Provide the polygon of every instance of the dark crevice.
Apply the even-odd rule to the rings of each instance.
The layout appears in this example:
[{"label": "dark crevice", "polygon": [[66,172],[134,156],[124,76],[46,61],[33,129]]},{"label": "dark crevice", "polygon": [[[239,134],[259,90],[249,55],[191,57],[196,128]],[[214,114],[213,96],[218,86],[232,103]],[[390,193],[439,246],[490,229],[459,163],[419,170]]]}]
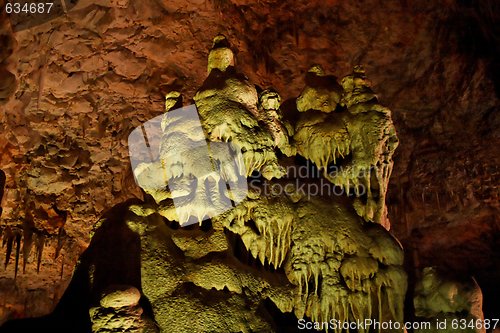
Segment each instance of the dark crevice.
[{"label": "dark crevice", "polygon": [[171,221],[165,218],[163,218],[163,220],[166,226],[171,229],[173,230],[177,230],[181,227],[180,226],[179,222],[175,221]]},{"label": "dark crevice", "polygon": [[270,264],[266,258],[264,264],[258,259],[254,258],[252,254],[247,250],[244,244],[239,235],[232,232],[230,230],[224,229],[225,234],[227,238],[230,249],[230,253],[241,263],[246,266],[256,269],[260,271],[265,271],[270,273],[285,274],[284,267],[279,267],[277,268]]},{"label": "dark crevice", "polygon": [[[257,311],[261,314],[263,314],[264,318],[269,318],[269,319],[273,326],[273,329],[278,333],[293,333],[306,332],[310,333],[314,332],[316,333],[322,331],[315,330],[299,329],[299,324],[297,316],[292,312],[282,312],[275,304],[270,298],[265,298],[261,303]],[[309,321],[311,319],[306,319]]]},{"label": "dark crevice", "polygon": [[328,164],[327,169],[328,173],[332,173],[340,171],[343,168],[347,166],[352,164],[353,157],[351,153],[344,156],[343,156],[338,153],[336,153],[336,155],[335,162],[332,162]]},{"label": "dark crevice", "polygon": [[254,220],[249,220],[245,222],[245,225],[249,227],[256,235],[261,235],[261,233],[256,224]]}]

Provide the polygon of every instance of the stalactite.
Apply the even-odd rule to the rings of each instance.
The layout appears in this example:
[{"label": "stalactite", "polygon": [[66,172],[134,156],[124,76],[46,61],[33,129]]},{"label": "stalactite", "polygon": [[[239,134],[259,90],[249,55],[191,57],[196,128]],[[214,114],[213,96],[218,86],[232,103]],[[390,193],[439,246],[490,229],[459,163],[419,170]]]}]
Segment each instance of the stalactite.
[{"label": "stalactite", "polygon": [[62,256],[61,265],[61,271],[60,276],[61,280],[63,278],[64,270],[64,256]]},{"label": "stalactite", "polygon": [[57,259],[64,244],[66,232],[62,226],[61,228],[59,228],[57,239],[57,244],[55,252],[54,259]]},{"label": "stalactite", "polygon": [[33,243],[33,231],[32,227],[27,224],[24,224],[23,229],[23,247],[22,251],[23,255],[23,273],[25,273],[26,269],[26,264],[27,264]]},{"label": "stalactite", "polygon": [[37,253],[37,273],[39,273],[42,259],[43,251],[45,243],[45,235],[44,235],[40,233],[36,235],[35,245]]},{"label": "stalactite", "polygon": [[[380,284],[376,284],[376,292],[378,304],[378,316],[377,320],[380,322],[381,322],[383,318],[382,311],[382,285]],[[381,333],[381,329],[380,326],[378,332]]]},{"label": "stalactite", "polygon": [[10,261],[10,258],[12,250],[14,239],[14,234],[10,226],[8,226],[4,229],[3,236],[3,242],[2,240],[3,245],[6,245],[6,253],[4,267],[6,269]]},{"label": "stalactite", "polygon": [[16,246],[15,263],[15,278],[17,277],[19,261],[20,252],[21,244],[21,240],[22,236],[20,232],[16,232],[15,239]]},{"label": "stalactite", "polygon": [[441,207],[440,202],[439,195],[438,191],[435,191],[435,195],[437,204],[438,210],[441,211]]},{"label": "stalactite", "polygon": [[4,171],[2,170],[0,170],[0,219],[1,217],[3,212],[3,208],[1,207],[3,195],[4,195],[4,189],[6,181],[6,176]]}]

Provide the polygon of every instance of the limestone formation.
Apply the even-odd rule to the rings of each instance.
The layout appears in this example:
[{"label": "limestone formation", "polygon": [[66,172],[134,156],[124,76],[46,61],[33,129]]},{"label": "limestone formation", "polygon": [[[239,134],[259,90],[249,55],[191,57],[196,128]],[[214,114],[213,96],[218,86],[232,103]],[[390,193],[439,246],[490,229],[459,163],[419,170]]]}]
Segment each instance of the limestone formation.
[{"label": "limestone formation", "polygon": [[107,293],[103,295],[100,301],[100,306],[96,307],[92,307],[89,311],[92,324],[92,332],[97,333],[127,332],[132,333],[137,333],[144,332],[144,323],[141,317],[143,312],[141,307],[138,305],[141,294],[136,288],[129,286],[118,286],[110,286]]},{"label": "limestone formation", "polygon": [[[209,57],[209,66],[212,70],[202,86],[194,96],[194,100],[202,122],[203,128],[211,141],[231,142],[241,149],[246,170],[246,176],[250,175],[255,171],[260,171],[267,179],[282,177],[283,169],[279,166],[274,149],[276,145],[272,135],[264,128],[259,125],[258,96],[255,86],[251,84],[245,76],[236,72],[235,68],[226,62],[226,58],[212,55],[220,50],[216,43],[215,48],[211,50]],[[226,39],[218,35],[216,42],[220,40]],[[224,48],[225,52],[230,52],[229,48]]]},{"label": "limestone formation", "polygon": [[[390,1],[381,6],[379,1],[297,1],[292,4],[281,1],[171,1],[81,1],[65,1],[67,13],[63,12],[61,0],[53,3],[62,15],[7,15],[2,1],[1,66],[16,76],[16,86],[6,85],[9,92],[0,104],[0,167],[6,174],[0,229],[10,238],[7,227],[21,234],[19,262],[26,266],[16,268],[16,242],[14,238],[8,266],[0,271],[1,288],[0,323],[15,317],[32,317],[48,314],[64,291],[80,254],[89,244],[89,231],[105,210],[132,197],[144,198],[132,176],[128,160],[127,137],[132,129],[162,113],[165,92],[180,90],[189,101],[207,74],[207,51],[216,33],[223,32],[233,43],[235,65],[261,87],[275,87],[284,101],[282,108],[287,117],[304,85],[304,73],[310,64],[321,63],[326,73],[334,73],[341,78],[352,69],[352,64],[363,63],[376,91],[393,112],[392,116],[401,140],[389,190],[391,228],[407,249],[416,247],[421,266],[441,265],[458,274],[473,274],[484,291],[486,307],[490,318],[499,312],[495,296],[499,294],[500,266],[497,219],[499,215],[499,154],[494,152],[499,145],[498,60],[498,1]],[[34,176],[39,172],[46,179],[56,173],[55,190],[41,183],[36,192],[26,191],[25,179],[35,186]],[[60,229],[65,216],[54,216],[55,209],[67,212],[67,223]],[[6,262],[7,242],[0,252],[1,266]],[[22,27],[17,16],[30,25]],[[1,72],[0,81],[10,78]]]},{"label": "limestone formation", "polygon": [[[391,318],[401,321],[403,314],[402,306],[406,289],[406,275],[402,269],[403,255],[400,244],[376,225],[363,227],[361,219],[346,209],[341,201],[330,198],[302,198],[297,201],[291,192],[278,197],[261,197],[250,199],[237,207],[230,213],[217,219],[229,230],[239,236],[248,253],[265,265],[277,268],[284,267],[287,278],[294,286],[292,300],[276,305],[283,310],[290,301],[293,305],[295,314],[300,318],[304,315],[317,321],[327,321],[333,318],[343,321],[371,318]],[[291,189],[293,184],[289,183],[282,185]]]},{"label": "limestone formation", "polygon": [[320,111],[326,113],[334,112],[342,96],[342,87],[337,82],[336,78],[331,75],[326,75],[323,69],[320,65],[314,65],[309,70],[306,76],[306,86],[300,95],[297,99],[297,111],[304,112],[311,110]]},{"label": "limestone formation", "polygon": [[293,134],[293,126],[287,121],[283,120],[283,115],[281,109],[280,111],[281,98],[277,92],[272,89],[266,89],[259,94],[259,107],[260,117],[267,127],[268,131],[270,131],[274,139],[275,144],[286,156],[291,156],[296,154],[295,148],[290,144],[289,139]]},{"label": "limestone formation", "polygon": [[[323,171],[326,178],[336,185],[344,188],[347,193],[353,193],[356,198],[354,204],[356,210],[365,220],[379,223],[389,228],[385,200],[389,179],[392,172],[393,162],[392,156],[399,143],[391,117],[390,110],[378,104],[376,97],[369,87],[363,70],[357,67],[352,74],[342,79],[343,90],[340,104],[348,110],[338,109],[338,113],[331,110],[327,113],[316,105],[317,101],[321,99],[325,88],[318,88],[308,87],[307,96],[301,95],[297,101],[297,108],[303,112],[296,124],[294,139],[296,143],[298,153],[314,162],[317,167]],[[337,88],[331,88],[331,94],[336,95]],[[325,103],[331,107],[338,104]]]},{"label": "limestone formation", "polygon": [[[237,73],[232,65],[232,53],[224,36],[217,36],[209,56],[209,75],[204,84],[194,97],[195,105],[179,109],[173,108],[180,105],[180,94],[174,91],[167,94],[165,105],[167,111],[161,120],[160,128],[156,128],[152,135],[143,130],[147,138],[147,149],[158,149],[151,154],[150,161],[137,164],[133,170],[139,185],[148,193],[154,197],[156,202],[166,207],[170,199],[174,201],[175,210],[162,210],[162,214],[183,224],[202,221],[223,212],[246,196],[246,177],[255,172],[261,172],[267,179],[283,177],[284,169],[278,163],[275,151],[276,146],[290,156],[293,151],[288,142],[288,131],[282,123],[279,108],[279,95],[268,93],[261,95],[261,100],[259,105],[256,90],[242,75]],[[160,144],[151,148],[151,137],[161,136]],[[270,127],[270,131],[258,122],[263,121]],[[129,139],[129,144],[134,144],[135,139]]]},{"label": "limestone formation", "polygon": [[[298,318],[309,318],[316,321],[339,320],[343,322],[369,319],[402,321],[406,283],[401,245],[379,223],[388,226],[385,216],[385,193],[392,166],[392,157],[397,141],[388,110],[378,105],[361,71],[357,69],[339,85],[333,76],[325,75],[319,66],[313,67],[306,78],[306,87],[296,103],[301,116],[294,122],[284,117],[279,94],[270,88],[257,95],[257,90],[234,66],[231,48],[224,36],[217,36],[209,56],[209,76],[194,97],[195,105],[179,108],[180,93],[173,91],[166,96],[166,112],[160,123],[161,135],[152,155],[158,159],[138,164],[134,170],[139,184],[155,201],[130,206],[124,218],[129,228],[140,235],[142,293],[150,302],[155,319],[162,331],[274,331],[272,322],[255,312],[267,301],[283,313],[291,312]],[[286,167],[302,168],[289,159],[296,154],[310,160],[322,171],[318,176],[306,175],[304,179],[285,171]],[[310,194],[301,189],[298,179],[310,185],[340,187],[346,191],[332,196],[322,193]],[[243,179],[250,182],[243,194],[240,187],[230,185]],[[224,209],[221,198],[230,199],[232,204]],[[184,229],[193,218],[200,225]],[[276,153],[279,149],[284,155],[280,159]],[[196,320],[187,322],[196,312]],[[235,153],[222,152],[228,147]],[[268,189],[281,189],[276,194]],[[327,172],[336,167],[337,173]]]},{"label": "limestone formation", "polygon": [[[423,269],[422,275],[415,289],[414,303],[416,316],[428,321],[432,324],[431,330],[418,330],[415,332],[454,332],[458,331],[466,333],[485,333],[488,328],[486,323],[490,321],[484,321],[482,308],[483,298],[481,290],[475,280],[471,278],[466,281],[458,281],[453,279],[447,278],[434,267],[428,267]],[[439,326],[438,321],[443,326]]]}]

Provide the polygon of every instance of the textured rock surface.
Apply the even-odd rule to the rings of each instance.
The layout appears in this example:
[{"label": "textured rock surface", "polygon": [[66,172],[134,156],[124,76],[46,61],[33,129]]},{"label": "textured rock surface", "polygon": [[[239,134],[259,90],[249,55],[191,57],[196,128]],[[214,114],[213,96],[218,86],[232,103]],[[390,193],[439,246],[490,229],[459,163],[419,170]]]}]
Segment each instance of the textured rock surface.
[{"label": "textured rock surface", "polygon": [[[320,75],[310,70],[306,78],[306,87],[297,100],[297,110],[302,113],[295,127],[294,140],[299,154],[314,162],[317,167],[324,172],[326,178],[349,193],[353,193],[357,197],[354,206],[359,215],[367,220],[383,224],[388,230],[390,226],[385,205],[386,194],[393,165],[392,157],[399,142],[391,117],[391,111],[378,103],[376,96],[370,88],[364,72],[361,68],[357,67],[352,74],[342,78],[342,87],[339,86],[334,77],[325,76],[320,68]],[[341,106],[345,107],[347,112],[343,112],[336,107],[342,98]],[[322,85],[324,79],[329,79],[330,88]],[[359,197],[365,196],[364,203]]]},{"label": "textured rock surface", "polygon": [[[180,3],[149,1],[110,1],[97,5],[82,0],[65,15],[15,34],[17,44],[13,56],[1,62],[0,71],[6,65],[18,77],[14,97],[0,107],[0,168],[7,176],[2,203],[2,232],[8,224],[16,233],[22,233],[26,251],[26,272],[14,278],[15,249],[5,272],[1,270],[3,318],[32,316],[50,312],[68,281],[78,256],[88,244],[90,230],[104,210],[127,198],[141,196],[128,165],[126,139],[133,128],[163,112],[164,93],[176,89],[191,97],[206,75],[206,56],[214,35],[224,32],[240,51],[235,55],[238,66],[262,87],[275,86],[284,101],[301,93],[307,68],[317,62],[328,72],[346,76],[355,65],[363,64],[383,104],[391,108],[401,141],[388,194],[392,229],[403,242],[416,266],[438,265],[462,275],[475,275],[485,294],[486,310],[494,309],[487,296],[498,294],[498,164],[499,121],[498,102],[498,44],[498,1],[467,2],[446,0],[427,3],[412,1],[391,2],[367,1],[362,4],[353,2],[317,1],[285,3],[266,1],[255,4],[245,1],[185,1]],[[11,87],[0,73],[0,87]],[[37,255],[40,259],[40,271],[37,275]]]},{"label": "textured rock surface", "polygon": [[[278,318],[269,318],[269,308],[261,308],[269,302],[283,313],[292,312],[299,318],[306,316],[319,321],[376,318],[383,320],[402,320],[402,308],[406,285],[406,275],[401,269],[403,254],[399,246],[384,229],[375,225],[362,227],[360,218],[342,207],[345,203],[341,202],[333,204],[331,199],[302,200],[295,211],[293,202],[285,196],[268,202],[250,203],[251,209],[246,205],[212,221],[214,229],[177,230],[168,227],[159,215],[153,214],[146,218],[132,214],[126,218],[131,229],[141,233],[141,277],[143,292],[150,302],[155,320],[162,331],[244,331],[272,332],[279,328]],[[217,234],[222,234],[223,247],[213,247],[210,239]],[[197,241],[177,247],[179,237],[195,237]],[[206,250],[205,255],[193,257],[189,254],[201,246]],[[250,220],[254,221],[257,233],[247,226]],[[232,237],[224,238],[223,227],[227,228]],[[318,210],[324,213],[318,217]]]},{"label": "textured rock surface", "polygon": [[[15,42],[13,34],[11,25],[9,23],[6,12],[2,11],[0,15],[0,43],[1,47],[0,52],[0,105],[4,104],[9,98],[13,93],[16,87],[15,76],[8,70],[7,63],[8,58],[12,53],[14,48]],[[0,1],[0,6],[4,7],[4,0]]]},{"label": "textured rock surface", "polygon": [[89,310],[90,318],[92,322],[92,332],[143,332],[144,326],[141,319],[143,311],[138,305],[141,295],[139,290],[135,287],[123,285],[119,286],[111,286],[102,296],[99,307],[94,307]]}]

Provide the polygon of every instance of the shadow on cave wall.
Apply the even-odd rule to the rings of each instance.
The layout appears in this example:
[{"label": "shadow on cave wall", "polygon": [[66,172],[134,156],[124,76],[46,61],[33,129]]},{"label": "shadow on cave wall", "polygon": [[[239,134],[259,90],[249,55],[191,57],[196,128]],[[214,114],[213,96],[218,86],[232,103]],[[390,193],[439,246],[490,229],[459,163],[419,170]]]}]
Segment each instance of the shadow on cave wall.
[{"label": "shadow on cave wall", "polygon": [[[446,50],[450,45],[457,45],[457,50],[449,49],[444,52],[451,52],[455,51],[470,58],[474,63],[474,59],[482,59],[486,60],[488,69],[487,74],[495,86],[496,95],[500,97],[500,62],[498,61],[500,54],[500,2],[496,0],[458,0],[448,6],[445,6],[446,18],[440,27],[441,31],[440,36],[443,40],[442,44]],[[455,41],[451,44],[450,41]]]},{"label": "shadow on cave wall", "polygon": [[[38,331],[86,333],[91,331],[91,324],[89,314],[89,308],[98,305],[101,293],[109,286],[115,284],[131,285],[141,290],[140,253],[140,237],[128,228],[124,219],[128,207],[132,204],[140,203],[140,199],[131,199],[123,203],[117,205],[104,214],[101,224],[96,231],[89,246],[81,256],[73,277],[66,291],[52,314],[43,317],[9,321],[0,328],[1,333],[13,333]],[[142,304],[144,309],[148,308],[147,304]],[[145,303],[145,299],[140,302]]]}]

